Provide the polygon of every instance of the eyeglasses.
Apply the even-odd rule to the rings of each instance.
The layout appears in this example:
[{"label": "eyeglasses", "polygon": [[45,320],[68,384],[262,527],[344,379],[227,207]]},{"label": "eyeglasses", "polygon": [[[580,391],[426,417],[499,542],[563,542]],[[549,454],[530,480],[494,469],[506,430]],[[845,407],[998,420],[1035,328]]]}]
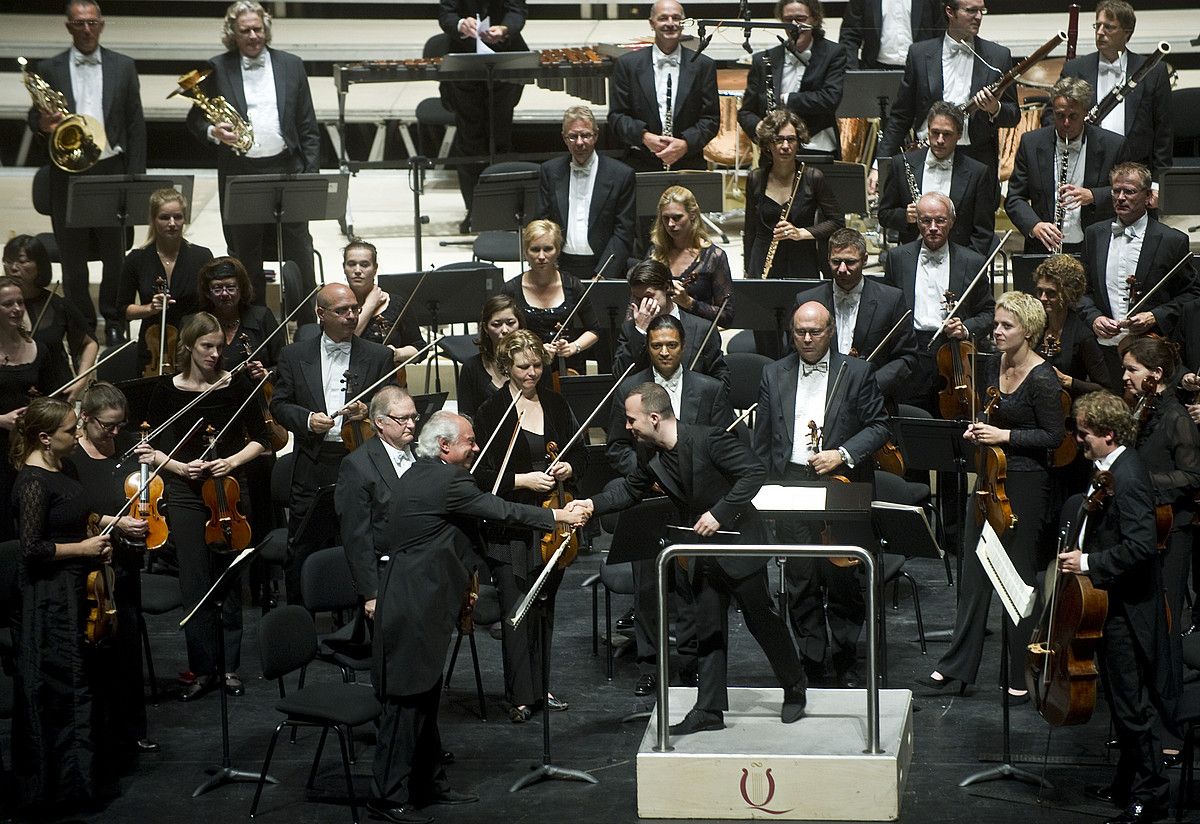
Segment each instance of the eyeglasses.
[{"label": "eyeglasses", "polygon": [[595,139],[596,135],[592,132],[574,132],[565,134],[563,136],[566,141],[573,142],[582,141],[589,142]]},{"label": "eyeglasses", "polygon": [[970,17],[978,16],[982,17],[987,15],[988,11],[986,7],[973,7],[969,8],[961,7],[958,10]]},{"label": "eyeglasses", "polygon": [[324,311],[328,311],[339,317],[346,317],[359,314],[362,309],[356,304],[334,307]]},{"label": "eyeglasses", "polygon": [[89,419],[104,431],[115,434],[127,425],[128,421],[124,420],[110,423],[101,421],[97,419]]},{"label": "eyeglasses", "polygon": [[935,225],[940,226],[948,225],[949,219],[945,217],[919,217],[917,222],[923,226]]},{"label": "eyeglasses", "polygon": [[1093,31],[1102,31],[1107,33],[1111,33],[1117,31],[1122,30],[1122,27],[1118,24],[1097,22],[1092,25]]},{"label": "eyeglasses", "polygon": [[793,135],[789,136],[778,136],[773,139],[773,143],[778,146],[796,144],[799,142],[798,136]]},{"label": "eyeglasses", "polygon": [[215,294],[234,294],[239,291],[239,287],[236,285],[211,285],[209,288],[210,293]]},{"label": "eyeglasses", "polygon": [[418,413],[410,415],[385,415],[385,417],[402,426],[408,423],[415,423],[419,422],[421,415]]},{"label": "eyeglasses", "polygon": [[793,333],[795,337],[800,339],[807,338],[818,338],[827,333],[827,328],[794,328]]},{"label": "eyeglasses", "polygon": [[77,29],[95,29],[100,28],[103,24],[103,20],[97,19],[84,19],[82,20],[69,20],[67,25]]}]

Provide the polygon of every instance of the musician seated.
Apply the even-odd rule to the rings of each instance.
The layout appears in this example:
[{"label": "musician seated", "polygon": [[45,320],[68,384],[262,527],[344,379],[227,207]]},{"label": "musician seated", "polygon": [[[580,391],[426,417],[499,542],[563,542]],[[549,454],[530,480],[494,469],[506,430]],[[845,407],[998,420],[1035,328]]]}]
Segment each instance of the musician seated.
[{"label": "musician seated", "polygon": [[473,418],[480,406],[505,384],[507,378],[502,374],[496,361],[496,348],[501,339],[515,330],[528,328],[523,311],[512,296],[501,293],[490,297],[485,301],[481,310],[478,336],[474,341],[480,352],[461,364],[457,380],[457,395],[458,413]]},{"label": "musician seated", "polygon": [[893,156],[890,160],[890,170],[879,200],[879,221],[884,227],[898,231],[900,243],[909,243],[918,238],[916,204],[922,194],[939,191],[956,204],[957,216],[950,240],[984,255],[989,253],[994,243],[995,210],[990,205],[995,199],[996,177],[986,166],[956,149],[962,134],[964,121],[960,108],[938,100],[930,108],[926,123],[928,146]]},{"label": "musician seated", "polygon": [[[401,315],[405,307],[377,284],[376,277],[379,267],[376,246],[358,238],[343,248],[343,273],[361,308],[355,334],[374,343],[385,344],[392,350],[394,363],[398,364],[417,354],[426,344],[418,325],[406,321]],[[423,354],[415,363],[425,359]]]},{"label": "musician seated", "polygon": [[1005,208],[1014,225],[1025,237],[1024,251],[1028,254],[1054,252],[1079,253],[1082,249],[1085,228],[1099,221],[1111,219],[1113,213],[1109,172],[1120,158],[1123,142],[1119,136],[1096,126],[1086,124],[1084,118],[1093,101],[1092,88],[1085,80],[1062,77],[1051,90],[1052,125],[1022,134],[1008,186]]},{"label": "musician seated", "polygon": [[909,48],[913,43],[942,36],[945,28],[945,21],[940,0],[916,0],[910,3],[881,3],[877,11],[869,0],[849,0],[842,19],[839,31],[839,41],[848,51],[848,69],[867,69],[898,70],[904,68]]},{"label": "musician seated", "polygon": [[711,322],[724,304],[719,324],[727,327],[733,324],[734,308],[730,267],[726,253],[712,242],[704,226],[697,200],[691,191],[681,186],[673,186],[666,189],[660,197],[650,235],[651,246],[649,257],[668,266],[672,273],[671,298],[681,309]]},{"label": "musician seated", "polygon": [[636,211],[635,174],[628,165],[595,152],[599,132],[592,110],[585,106],[572,106],[565,111],[562,122],[562,137],[569,154],[543,162],[540,168],[537,216],[551,221],[565,230],[564,248],[559,257],[559,269],[581,279],[589,279],[596,274],[618,277],[632,251]]}]

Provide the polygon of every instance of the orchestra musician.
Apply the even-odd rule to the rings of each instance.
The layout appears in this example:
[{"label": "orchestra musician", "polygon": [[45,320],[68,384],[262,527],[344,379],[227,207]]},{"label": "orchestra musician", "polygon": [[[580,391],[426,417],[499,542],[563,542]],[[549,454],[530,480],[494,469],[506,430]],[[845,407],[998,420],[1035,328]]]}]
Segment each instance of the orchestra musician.
[{"label": "orchestra musician", "polygon": [[[991,327],[994,302],[989,279],[985,279],[969,293],[963,294],[985,262],[985,258],[972,250],[949,241],[955,222],[955,206],[945,195],[936,192],[923,195],[917,205],[919,240],[889,250],[884,267],[884,283],[902,289],[908,306],[912,309],[917,351],[909,392],[899,400],[922,407],[938,417],[936,348],[932,351],[929,344],[940,331],[945,339],[962,340],[984,336]],[[945,318],[945,293],[948,289],[962,305],[954,317]]]},{"label": "orchestra musician", "polygon": [[[494,489],[504,500],[539,506],[560,482],[571,493],[586,464],[585,446],[580,440],[564,454],[556,454],[574,435],[579,426],[566,401],[558,393],[538,387],[551,357],[531,330],[516,330],[497,343],[496,362],[508,382],[480,407],[476,416],[477,436],[487,442],[498,431],[493,448],[483,457],[475,475],[482,489]],[[525,621],[515,628],[507,621],[502,622],[505,683],[505,695],[512,723],[525,723],[543,703],[543,660],[550,660],[550,649],[542,650],[542,638],[549,644],[553,632],[555,596],[564,571],[558,567],[543,584],[545,630],[540,632]],[[499,593],[502,615],[510,615],[528,592],[543,565],[539,533],[526,527],[489,524],[484,531],[487,539],[486,561]],[[569,704],[551,694],[545,698],[549,710],[564,711]],[[511,441],[511,454],[505,467],[506,447]],[[559,458],[551,471],[551,451]]]},{"label": "orchestra musician", "polygon": [[[522,233],[522,240],[529,268],[519,276],[505,282],[499,291],[513,298],[524,314],[529,327],[545,344],[548,353],[553,359],[565,358],[568,368],[583,373],[585,365],[582,354],[597,344],[599,328],[592,306],[586,301],[575,311],[569,328],[558,334],[561,325],[570,317],[586,288],[579,279],[558,269],[557,261],[563,246],[563,234],[558,225],[546,220],[535,220],[527,224]],[[559,371],[556,359],[549,371]]]},{"label": "orchestra musician", "polygon": [[490,297],[485,301],[481,310],[478,337],[474,340],[480,352],[463,362],[460,369],[457,382],[459,413],[472,418],[481,405],[502,387],[507,379],[501,372],[496,361],[496,348],[500,340],[513,331],[527,328],[524,312],[512,296],[501,293]]},{"label": "orchestra musician", "polygon": [[[638,441],[648,447],[652,457],[639,459],[634,473],[612,481],[594,499],[573,501],[568,507],[596,515],[631,507],[650,494],[657,483],[676,506],[676,525],[704,540],[728,543],[758,543],[763,537],[762,521],[752,503],[767,474],[753,452],[725,428],[681,423],[675,416],[668,390],[649,381],[630,390],[625,402],[626,426]],[[687,585],[679,588],[694,617],[698,656],[698,690],[696,704],[679,723],[670,726],[670,736],[724,729],[723,712],[727,710],[728,612],[731,599],[740,609],[748,630],[762,648],[783,691],[781,721],[792,724],[802,718],[807,701],[807,681],[785,625],[771,603],[766,567],[768,558],[711,557],[688,560]],[[731,542],[722,533],[741,533]]]},{"label": "orchestra musician", "polygon": [[[225,207],[226,180],[241,175],[315,173],[319,171],[320,134],[304,64],[298,56],[269,47],[272,37],[272,19],[260,3],[250,0],[236,0],[227,7],[223,24],[222,43],[226,51],[208,61],[212,72],[203,85],[208,97],[223,96],[252,128],[255,142],[243,156],[232,149],[241,137],[228,122],[211,125],[198,107],[193,106],[186,117],[189,128],[201,143],[217,145],[218,191],[223,215]],[[263,270],[265,234],[274,227],[267,224],[229,224],[224,227],[231,253],[243,263],[255,288],[256,301],[265,305],[266,282]],[[282,227],[283,250],[278,253],[282,259],[294,262],[299,269],[302,293],[306,295],[316,286],[312,239],[305,222],[283,222]],[[310,308],[304,307],[295,316],[299,324],[315,322]]]},{"label": "orchestra musician", "polygon": [[633,362],[648,366],[650,360],[646,352],[647,333],[651,320],[660,315],[670,315],[679,319],[685,331],[683,362],[695,371],[718,379],[729,387],[729,370],[721,351],[718,335],[706,336],[710,324],[695,315],[683,312],[671,297],[672,283],[671,272],[665,264],[649,258],[635,265],[628,275],[631,295],[630,311],[620,330],[613,362],[613,372],[620,375]]},{"label": "orchestra musician", "polygon": [[913,188],[919,195],[937,192],[947,196],[956,206],[957,215],[950,241],[960,246],[968,247],[983,255],[989,254],[995,242],[995,211],[990,204],[994,201],[995,175],[983,164],[956,149],[963,130],[964,120],[959,107],[936,100],[930,107],[926,123],[927,146],[893,156],[890,161],[889,175],[880,194],[879,217],[881,225],[898,232],[900,243],[910,243],[918,238],[916,203],[913,198]]},{"label": "orchestra musician", "polygon": [[632,252],[636,212],[635,174],[625,163],[595,152],[599,133],[595,118],[590,108],[580,105],[567,108],[562,118],[562,137],[569,154],[545,161],[540,166],[537,215],[563,228],[565,239],[558,263],[560,270],[580,279],[588,279],[597,274],[618,278]]},{"label": "orchestra musician", "polygon": [[675,304],[685,311],[709,321],[717,317],[718,309],[725,303],[719,326],[732,327],[734,315],[734,303],[732,299],[732,281],[728,257],[723,250],[711,241],[704,227],[698,203],[692,192],[681,186],[671,186],[664,191],[659,200],[655,220],[650,233],[650,248],[648,257],[668,266],[672,275],[670,296]]},{"label": "orchestra musician", "polygon": [[482,559],[477,519],[550,531],[558,521],[576,527],[587,521],[581,512],[514,504],[482,491],[467,470],[479,450],[470,420],[444,410],[434,413],[421,429],[416,446],[417,459],[396,488],[389,523],[406,525],[404,530],[393,530],[387,556],[381,556],[375,614],[373,682],[383,708],[378,730],[369,812],[390,821],[423,824],[433,819],[417,808],[431,804],[464,804],[478,801],[476,796],[452,790],[446,775],[437,717],[446,655],[470,579]]},{"label": "orchestra musician", "polygon": [[[1064,437],[1065,425],[1060,399],[1060,385],[1054,370],[1033,348],[1045,328],[1045,312],[1038,300],[1025,292],[1005,292],[995,304],[993,339],[1001,358],[978,362],[974,376],[981,393],[979,409],[987,403],[991,410],[969,425],[962,436],[969,444],[1002,449],[1006,460],[1008,473],[1003,487],[1010,502],[1013,520],[999,537],[1016,570],[1027,583],[1034,583],[1038,561],[1038,541],[1048,514],[1051,491],[1047,452],[1057,447]],[[941,690],[958,681],[963,691],[976,680],[982,656],[992,587],[975,550],[982,531],[981,520],[968,510],[963,534],[960,590],[953,640],[931,674],[916,681],[927,689]],[[1009,704],[1028,702],[1024,678],[1027,645],[1037,618],[1030,617],[1008,633],[1009,679],[1007,700]],[[988,404],[992,390],[999,390],[994,403]],[[983,488],[981,475],[975,490]]]},{"label": "orchestra musician", "polygon": [[[224,338],[219,320],[206,312],[198,312],[185,319],[179,335],[180,373],[162,376],[154,386],[147,408],[147,421],[157,427],[203,393],[209,393],[163,431],[157,445],[140,441],[135,450],[139,460],[161,470],[170,506],[167,520],[177,555],[184,606],[189,611],[202,599],[235,555],[232,546],[215,551],[207,542],[205,525],[212,514],[201,493],[205,480],[234,476],[246,488],[242,467],[270,448],[261,414],[251,405],[242,406],[254,384],[243,372],[229,382],[223,362]],[[223,605],[225,673],[217,672],[216,620],[210,609],[199,610],[185,626],[189,671],[194,677],[179,694],[180,701],[194,701],[223,684],[228,695],[241,696],[245,690],[239,675],[242,631],[241,588],[236,586],[227,592]],[[204,429],[210,425],[220,437],[208,451]],[[205,423],[180,445],[192,426],[202,417]],[[179,444],[172,457],[167,456]]]},{"label": "orchestra musician", "polygon": [[1173,719],[1173,703],[1181,690],[1180,660],[1173,653],[1164,601],[1162,567],[1155,540],[1154,493],[1150,472],[1138,451],[1133,449],[1135,426],[1127,406],[1117,396],[1101,392],[1087,395],[1075,402],[1076,432],[1085,457],[1113,477],[1113,490],[1100,513],[1087,515],[1081,540],[1082,550],[1075,548],[1058,556],[1062,572],[1088,575],[1094,585],[1107,591],[1108,606],[1099,647],[1099,668],[1119,747],[1119,760],[1111,783],[1084,786],[1084,794],[1111,803],[1123,811],[1108,824],[1144,824],[1165,817],[1170,788],[1160,752],[1158,723]]},{"label": "orchestra musician", "polygon": [[[1091,86],[1083,79],[1063,77],[1057,81],[1050,93],[1053,125],[1022,134],[1008,186],[1005,208],[1014,225],[1025,237],[1024,251],[1028,254],[1061,251],[1074,254],[1083,250],[1084,229],[1098,221],[1112,218],[1112,201],[1109,172],[1120,159],[1123,142],[1119,136],[1099,127],[1085,124],[1084,118],[1093,100]],[[1057,212],[1062,209],[1062,228],[1056,224]],[[1064,167],[1062,157],[1065,152],[1067,158]]]},{"label": "orchestra musician", "polygon": [[[77,372],[85,372],[95,364],[99,347],[85,318],[75,305],[47,288],[52,274],[50,257],[42,242],[32,235],[16,235],[5,244],[3,254],[4,272],[20,282],[26,316],[24,326],[47,352],[49,374],[46,381],[53,386],[42,386],[42,391],[48,392],[69,382]],[[81,397],[89,381],[85,378],[71,385],[66,391],[66,399],[73,402]],[[78,365],[73,371],[71,360]]]},{"label": "orchestra musician", "polygon": [[[112,347],[124,338],[125,323],[117,296],[122,258],[127,244],[121,228],[70,228],[66,221],[69,180],[79,175],[105,175],[146,174],[146,132],[137,71],[133,59],[99,45],[105,23],[99,4],[93,0],[71,0],[66,7],[66,27],[73,41],[69,49],[37,63],[33,71],[65,96],[69,112],[93,116],[103,127],[107,144],[96,163],[84,171],[70,174],[51,164],[49,168],[52,225],[63,270],[63,295],[80,310],[95,333],[97,314],[90,296],[88,280],[89,250],[96,249],[103,264],[99,305],[105,324],[106,343]],[[49,136],[64,117],[58,113],[44,113],[36,105],[29,110],[28,122],[33,133]]]},{"label": "orchestra musician", "polygon": [[[126,321],[140,320],[139,343],[139,376],[148,364],[158,361],[158,351],[150,352],[146,340],[148,328],[160,326],[165,287],[167,304],[166,322],[178,332],[183,318],[198,310],[197,276],[202,267],[214,259],[210,248],[190,242],[183,237],[188,219],[188,204],[184,195],[168,186],[155,192],[150,197],[147,236],[143,245],[131,251],[125,258],[121,273],[120,299]],[[174,364],[175,352],[169,350],[164,353],[164,359]],[[166,334],[160,328],[158,335]]]},{"label": "orchestra musician", "polygon": [[[841,354],[866,358],[872,354],[902,318],[908,309],[901,289],[862,276],[867,259],[866,239],[855,229],[843,228],[833,233],[829,241],[829,264],[834,279],[796,294],[796,306],[813,301],[822,304],[834,319],[834,335],[830,346]],[[892,404],[912,372],[917,355],[912,323],[910,318],[904,322],[887,347],[871,364],[876,382],[886,402]]]},{"label": "orchestra musician", "polygon": [[[627,377],[614,392],[607,439],[606,455],[612,468],[618,475],[627,476],[636,471],[638,460],[636,439],[625,425],[625,400],[634,388],[648,382],[660,385],[667,391],[676,419],[686,425],[727,428],[735,420],[727,389],[720,380],[691,370],[683,361],[686,333],[680,320],[670,315],[659,315],[650,321],[646,332],[650,366]],[[633,625],[637,647],[638,680],[633,693],[638,696],[653,695],[657,684],[657,586],[653,559],[632,562],[635,596]],[[681,599],[672,598],[677,615],[676,626],[677,649],[686,662],[681,668],[686,684],[696,667],[695,635],[690,612],[685,609]]]},{"label": "orchestra musician", "polygon": [[[795,351],[765,367],[760,383],[752,446],[772,482],[787,484],[840,475],[851,481],[873,483],[874,454],[890,437],[881,393],[868,363],[830,350],[835,333],[835,318],[820,302],[812,301],[796,306],[789,323]],[[841,687],[860,687],[864,685],[857,667],[857,643],[866,614],[858,576],[853,568],[837,566],[824,559],[788,558],[785,567],[790,613],[803,666],[810,680],[823,680],[827,651]],[[781,543],[812,543],[812,529],[804,523],[781,519],[776,522]],[[821,435],[819,441],[807,435],[814,424]],[[823,611],[821,589],[827,592],[828,608]],[[827,642],[826,615],[832,646]]]},{"label": "orchestra musician", "polygon": [[[394,333],[392,329],[404,306],[378,285],[376,279],[379,266],[376,246],[366,241],[356,238],[343,249],[343,273],[361,308],[355,334],[375,343],[386,344],[393,352],[394,362],[398,364],[416,355],[426,344],[418,326],[401,318]],[[413,362],[423,360],[423,355]]]},{"label": "orchestra musician", "polygon": [[88,649],[83,629],[87,623],[86,582],[89,573],[112,561],[112,541],[109,535],[88,536],[88,512],[81,483],[66,460],[76,445],[76,416],[70,404],[56,398],[35,398],[18,421],[7,457],[18,470],[13,497],[19,514],[20,624],[13,637],[16,643],[12,737],[13,788],[16,807],[26,814],[53,818],[118,794],[115,743],[103,725],[91,722],[105,717],[107,662],[99,650]]},{"label": "orchestra musician", "polygon": [[[625,162],[636,171],[660,171],[665,168],[705,170],[708,166],[702,151],[719,131],[720,120],[715,63],[705,55],[696,56],[680,46],[685,16],[683,6],[676,0],[656,0],[649,12],[649,22],[654,34],[654,44],[648,49],[638,49],[622,55],[617,60],[610,84],[608,125],[618,144],[626,147]],[[669,119],[666,108],[668,87],[672,104]]]},{"label": "orchestra musician", "polygon": [[848,69],[903,69],[909,48],[913,43],[942,36],[946,23],[940,0],[912,0],[908,2],[889,0],[850,0],[843,15],[839,33],[839,43],[848,51]]},{"label": "orchestra musician", "polygon": [[[823,13],[820,0],[778,0],[775,5],[776,17],[782,22],[796,26],[787,32],[786,43],[754,55],[738,117],[738,123],[749,138],[758,139],[757,125],[769,112],[770,100],[778,101],[778,106],[794,113],[805,124],[807,137],[799,147],[805,154],[826,154],[840,159],[841,151],[836,112],[841,101],[848,56],[846,49],[826,38],[822,27]],[[772,82],[772,91],[768,93],[766,83]]]},{"label": "orchestra musician", "polygon": [[[1170,108],[1171,86],[1166,65],[1161,63],[1150,71],[1098,125],[1125,138],[1121,160],[1142,163],[1150,172],[1156,182],[1163,169],[1173,166],[1173,136]],[[1126,47],[1136,27],[1136,13],[1126,0],[1101,0],[1096,4],[1094,29],[1097,51],[1065,62],[1061,76],[1079,78],[1088,82],[1095,91],[1097,101],[1104,99],[1112,89],[1125,83],[1148,60],[1146,56],[1133,53]],[[1157,206],[1157,181],[1151,206]]]},{"label": "orchestra musician", "polygon": [[[318,490],[336,482],[339,466],[347,451],[340,432],[344,423],[364,419],[369,412],[365,402],[359,401],[347,408],[346,401],[382,378],[394,366],[392,350],[354,335],[361,309],[350,286],[335,283],[324,286],[317,294],[316,313],[322,334],[285,346],[280,353],[270,410],[275,419],[293,434],[293,446],[296,455],[289,500],[288,561],[284,564],[288,603],[301,604],[301,571],[307,556],[329,544],[336,533],[335,526],[322,508],[309,518],[308,513],[318,502]],[[352,381],[355,391],[350,392],[347,383]]]},{"label": "orchestra musician", "polygon": [[1035,293],[1046,311],[1047,323],[1038,351],[1054,368],[1062,386],[1074,398],[1102,389],[1114,389],[1120,382],[1119,375],[1111,375],[1094,333],[1082,319],[1075,307],[1085,288],[1086,280],[1083,265],[1071,255],[1060,254],[1052,256],[1041,262],[1034,271]]}]

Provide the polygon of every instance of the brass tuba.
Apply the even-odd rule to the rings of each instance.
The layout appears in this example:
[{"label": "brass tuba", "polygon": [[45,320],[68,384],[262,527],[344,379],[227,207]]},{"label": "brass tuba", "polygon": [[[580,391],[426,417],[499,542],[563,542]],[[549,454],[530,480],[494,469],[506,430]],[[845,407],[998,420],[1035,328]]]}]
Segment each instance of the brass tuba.
[{"label": "brass tuba", "polygon": [[47,114],[61,114],[65,118],[57,124],[49,139],[49,156],[55,166],[68,173],[78,173],[91,168],[99,159],[107,144],[106,134],[102,124],[90,115],[70,113],[65,96],[53,88],[41,77],[28,69],[28,61],[23,57],[17,57],[22,71],[22,78],[36,108]]},{"label": "brass tuba", "polygon": [[212,69],[192,70],[177,79],[178,88],[169,94],[167,98],[179,95],[186,97],[203,112],[210,123],[215,126],[224,122],[230,123],[238,139],[231,147],[236,154],[243,155],[250,150],[254,143],[253,128],[223,96],[208,97],[198,86],[211,74]]}]

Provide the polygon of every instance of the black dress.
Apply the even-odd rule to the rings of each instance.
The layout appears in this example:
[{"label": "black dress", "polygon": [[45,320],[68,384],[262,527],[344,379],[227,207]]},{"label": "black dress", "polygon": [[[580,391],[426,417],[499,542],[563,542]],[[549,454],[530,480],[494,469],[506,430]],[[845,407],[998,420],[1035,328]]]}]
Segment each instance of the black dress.
[{"label": "black dress", "polygon": [[60,473],[36,467],[26,467],[19,471],[13,491],[13,505],[20,512],[21,529],[18,574],[22,596],[20,627],[16,642],[15,706],[13,728],[13,767],[18,806],[74,805],[116,795],[115,761],[108,745],[104,691],[94,689],[106,669],[105,649],[88,647],[84,637],[86,576],[97,565],[90,559],[55,560],[56,544],[77,543],[85,538],[88,511],[81,486],[67,463]]},{"label": "black dress", "polygon": [[[812,165],[806,165],[799,188],[789,211],[789,222],[798,228],[808,228],[816,240],[784,240],[778,244],[769,278],[817,278],[829,271],[825,243],[833,232],[845,225],[844,212],[820,170]],[[782,204],[766,195],[764,183],[768,170],[764,168],[749,172],[746,193],[746,216],[743,239],[745,271],[748,277],[761,278],[773,230],[781,218]]]},{"label": "black dress", "polygon": [[[31,322],[37,326],[32,336],[47,353],[47,385],[37,387],[44,393],[49,393],[71,380],[75,374],[68,356],[76,361],[88,341],[93,339],[88,322],[78,307],[58,295],[42,288],[36,297],[25,300],[26,310]],[[68,346],[64,350],[64,338]]]},{"label": "black dress", "polygon": [[[362,332],[361,337],[372,342],[382,344],[395,323],[397,317],[403,310],[403,305],[393,297],[387,306],[373,317]],[[419,350],[425,346],[426,342],[420,332],[419,327],[409,325],[406,321],[402,320],[388,339],[388,345],[398,348],[412,346]],[[424,353],[413,362],[421,362],[428,354]]]},{"label": "black dress", "polygon": [[239,327],[233,341],[226,345],[223,356],[223,365],[225,369],[230,370],[244,361],[247,355],[247,348],[252,353],[258,350],[254,358],[269,369],[277,362],[279,353],[285,343],[283,339],[284,333],[277,334],[259,351],[259,347],[278,326],[278,322],[270,309],[265,306],[252,305],[241,308],[239,316]]},{"label": "black dress", "polygon": [[[170,298],[176,302],[167,306],[167,323],[179,330],[183,318],[198,311],[198,271],[214,257],[208,248],[183,240],[168,284]],[[152,245],[132,250],[126,257],[121,274],[119,304],[123,308],[134,303],[149,304],[158,290],[157,279],[167,277],[156,247]],[[151,361],[145,341],[147,327],[159,325],[156,317],[142,319],[139,335],[139,366],[143,367]]]},{"label": "black dress", "polygon": [[734,302],[732,298],[732,280],[728,257],[722,249],[713,244],[701,249],[695,260],[676,278],[684,283],[686,291],[696,302],[689,312],[710,321],[714,319],[722,302],[729,298],[720,325],[726,327],[732,326],[734,315]]},{"label": "black dress", "polygon": [[[1111,375],[1094,333],[1074,310],[1069,310],[1065,317],[1059,340],[1059,351],[1052,357],[1046,359],[1050,364],[1074,380],[1068,390],[1073,399],[1101,389],[1119,391],[1122,377]],[[1044,350],[1044,337],[1038,351]]]},{"label": "black dress", "polygon": [[[524,312],[528,328],[545,343],[549,343],[558,331],[558,325],[565,321],[587,288],[579,279],[566,273],[560,273],[564,301],[556,307],[548,308],[531,306],[524,295],[523,284],[524,274],[505,282],[500,291],[514,299]],[[599,335],[601,330],[590,302],[585,302],[573,316],[569,328],[558,337],[573,342],[584,332],[592,332]],[[586,352],[566,359],[568,367],[584,373]],[[547,373],[558,370],[557,359],[551,363]]]},{"label": "black dress", "polygon": [[480,353],[473,356],[463,363],[460,369],[457,383],[458,409],[459,413],[473,417],[483,404],[499,391],[484,365],[482,353]]},{"label": "black dress", "polygon": [[[0,415],[28,405],[30,399],[29,390],[35,387],[44,392],[52,391],[60,384],[47,388],[51,382],[49,362],[46,348],[39,344],[34,360],[28,364],[10,365],[0,365]],[[15,519],[17,513],[11,502],[11,493],[17,472],[8,459],[10,440],[10,431],[0,428],[0,540],[10,540],[17,537]]]}]

